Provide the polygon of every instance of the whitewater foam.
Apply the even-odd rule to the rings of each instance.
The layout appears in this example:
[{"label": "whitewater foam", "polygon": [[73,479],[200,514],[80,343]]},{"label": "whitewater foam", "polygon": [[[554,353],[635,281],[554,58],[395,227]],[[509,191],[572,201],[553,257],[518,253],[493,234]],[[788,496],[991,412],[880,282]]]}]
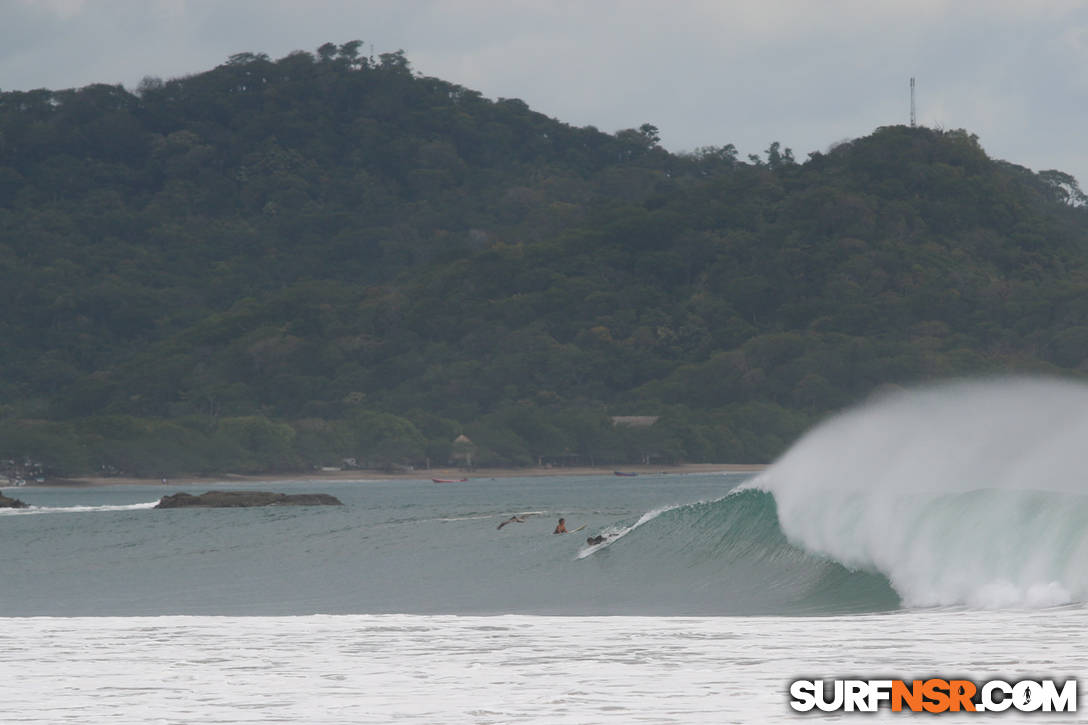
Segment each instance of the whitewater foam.
[{"label": "whitewater foam", "polygon": [[[1069,608],[1044,612],[902,612],[884,615],[811,619],[788,617],[470,617],[389,615],[278,617],[29,618],[0,620],[0,671],[5,672],[5,721],[49,725],[60,723],[383,723],[509,723],[551,725],[559,721],[595,723],[787,723],[896,721],[904,718],[886,709],[872,716],[815,718],[790,711],[785,695],[789,680],[800,675],[894,674],[900,676],[954,674],[976,680],[1074,676],[1088,668],[1088,655],[1081,645],[1088,609]],[[1031,723],[1085,722],[1083,715],[1033,713]],[[940,724],[979,722],[976,713],[945,713]]]},{"label": "whitewater foam", "polygon": [[1088,493],[1082,473],[1088,468],[1088,386],[1056,380],[1007,379],[945,385],[886,397],[835,417],[805,436],[752,485],[774,495],[781,527],[790,541],[808,551],[833,558],[848,567],[883,573],[908,606],[963,605],[988,608],[1050,606],[1088,600]]},{"label": "whitewater foam", "polygon": [[55,507],[45,506],[29,506],[25,508],[10,508],[0,509],[0,515],[23,515],[69,513],[89,513],[106,512],[129,511],[149,509],[153,509],[160,501],[152,501],[126,505],[83,505]]}]

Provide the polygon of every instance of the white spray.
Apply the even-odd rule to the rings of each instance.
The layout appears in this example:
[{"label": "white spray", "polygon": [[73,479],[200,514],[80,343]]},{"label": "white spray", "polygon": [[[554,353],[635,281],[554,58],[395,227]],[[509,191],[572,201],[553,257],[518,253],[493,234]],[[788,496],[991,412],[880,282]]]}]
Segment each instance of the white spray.
[{"label": "white spray", "polygon": [[884,397],[831,419],[804,436],[754,484],[774,494],[783,531],[794,543],[851,567],[878,571],[887,576],[907,606],[1037,607],[1088,601],[1088,385],[1065,381],[1017,378],[951,384]]}]

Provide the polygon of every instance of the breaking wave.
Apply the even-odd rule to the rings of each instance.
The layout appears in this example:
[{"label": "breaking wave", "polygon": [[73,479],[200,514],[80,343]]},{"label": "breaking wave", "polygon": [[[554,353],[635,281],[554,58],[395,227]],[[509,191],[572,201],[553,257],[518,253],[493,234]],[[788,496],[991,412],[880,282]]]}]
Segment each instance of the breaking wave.
[{"label": "breaking wave", "polygon": [[831,613],[884,610],[899,607],[964,606],[974,608],[1045,607],[1086,602],[1088,593],[1088,386],[1055,380],[1003,379],[983,382],[950,384],[881,398],[836,417],[813,429],[762,475],[722,499],[650,511],[633,523],[622,522],[601,531],[608,541],[581,549],[577,557],[589,560],[606,555],[626,561],[648,596],[662,601],[651,579],[685,591],[687,609],[728,613]]},{"label": "breaking wave", "polygon": [[899,607],[899,599],[885,578],[872,571],[846,566],[826,556],[816,555],[790,542],[780,527],[773,495],[764,491],[748,489],[733,492],[722,499],[652,510],[631,524],[618,524],[600,532],[612,538],[601,544],[585,546],[577,556],[588,562],[608,558],[604,571],[609,580],[600,586],[609,591],[615,611],[640,611],[678,613],[751,614],[822,614],[887,610]]},{"label": "breaking wave", "polygon": [[851,568],[878,572],[888,580],[906,606],[1036,607],[1085,602],[1088,590],[1088,386],[1056,380],[1002,379],[982,382],[950,384],[883,398],[834,418],[805,436],[752,485],[773,495],[783,531],[792,544]]}]

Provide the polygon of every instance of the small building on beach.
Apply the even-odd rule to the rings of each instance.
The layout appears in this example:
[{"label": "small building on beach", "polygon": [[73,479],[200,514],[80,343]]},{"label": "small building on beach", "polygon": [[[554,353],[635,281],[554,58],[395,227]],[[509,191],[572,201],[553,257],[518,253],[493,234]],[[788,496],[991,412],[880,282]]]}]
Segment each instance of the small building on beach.
[{"label": "small building on beach", "polygon": [[456,465],[471,468],[473,457],[476,447],[474,443],[465,434],[461,434],[452,442],[451,462]]}]

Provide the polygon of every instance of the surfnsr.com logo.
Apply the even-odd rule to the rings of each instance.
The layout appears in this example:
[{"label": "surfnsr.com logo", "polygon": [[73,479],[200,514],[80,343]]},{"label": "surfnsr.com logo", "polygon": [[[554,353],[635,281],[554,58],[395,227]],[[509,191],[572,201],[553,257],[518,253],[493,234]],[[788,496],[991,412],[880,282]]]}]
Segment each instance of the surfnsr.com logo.
[{"label": "surfnsr.com logo", "polygon": [[797,712],[821,711],[874,712],[885,706],[894,712],[1000,712],[1012,709],[1021,712],[1077,712],[1077,680],[1069,679],[1060,684],[1053,679],[1010,681],[996,680],[976,683],[969,680],[931,678],[924,680],[873,679],[797,680],[789,684],[790,706]]}]

